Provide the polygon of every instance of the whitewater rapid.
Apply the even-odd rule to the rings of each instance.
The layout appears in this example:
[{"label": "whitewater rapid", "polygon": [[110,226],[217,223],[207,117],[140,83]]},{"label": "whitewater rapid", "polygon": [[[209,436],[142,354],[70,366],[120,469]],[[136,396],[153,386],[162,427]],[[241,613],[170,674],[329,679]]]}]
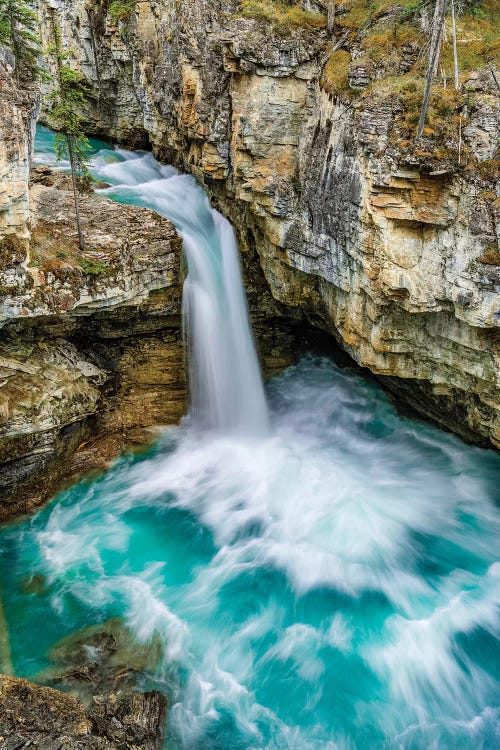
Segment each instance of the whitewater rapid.
[{"label": "whitewater rapid", "polygon": [[[179,428],[167,430],[156,447],[144,457],[123,456],[103,477],[73,486],[32,519],[0,532],[0,573],[11,634],[13,663],[20,673],[31,677],[46,666],[45,651],[62,635],[110,617],[122,616],[141,642],[160,637],[165,653],[159,668],[145,678],[170,696],[167,750],[472,750],[492,750],[500,745],[500,522],[499,499],[500,457],[495,453],[468,446],[431,426],[400,417],[384,393],[370,380],[325,358],[308,356],[268,385],[269,426],[264,433],[208,431],[189,421]],[[22,581],[37,573],[47,582],[42,595],[23,593]]]}]

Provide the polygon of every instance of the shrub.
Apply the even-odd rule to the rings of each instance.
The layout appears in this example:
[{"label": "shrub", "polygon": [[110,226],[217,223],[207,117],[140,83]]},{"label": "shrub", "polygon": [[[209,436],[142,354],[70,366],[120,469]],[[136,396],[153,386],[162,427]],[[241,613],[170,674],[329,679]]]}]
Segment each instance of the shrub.
[{"label": "shrub", "polygon": [[482,264],[491,265],[500,265],[500,252],[497,246],[491,245],[486,248],[478,259]]},{"label": "shrub", "polygon": [[350,53],[345,50],[336,50],[329,58],[325,66],[321,80],[322,86],[329,94],[345,92],[348,90],[348,70],[351,59]]},{"label": "shrub", "polygon": [[98,259],[81,257],[80,260],[80,265],[85,274],[95,276],[106,274],[110,272],[110,267],[105,263]]},{"label": "shrub", "polygon": [[110,17],[116,22],[123,22],[129,20],[136,8],[136,0],[113,0],[108,10]]}]

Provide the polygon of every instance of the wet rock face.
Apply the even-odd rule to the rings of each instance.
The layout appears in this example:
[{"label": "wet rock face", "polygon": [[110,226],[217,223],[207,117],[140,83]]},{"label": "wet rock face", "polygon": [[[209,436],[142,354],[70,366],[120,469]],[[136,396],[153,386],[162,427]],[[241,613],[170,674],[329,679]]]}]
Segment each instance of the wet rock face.
[{"label": "wet rock face", "polygon": [[[397,147],[394,124],[401,108],[397,98],[369,93],[347,104],[323,90],[322,71],[330,50],[326,32],[300,29],[278,34],[255,19],[237,17],[238,3],[201,0],[140,2],[127,20],[115,24],[103,3],[95,4],[91,22],[84,1],[62,2],[63,32],[92,88],[90,123],[93,132],[110,135],[127,144],[133,134],[150,142],[158,156],[194,173],[239,231],[242,249],[254,248],[267,282],[274,299],[291,312],[330,332],[358,362],[390,381],[405,400],[411,388],[422,395],[412,399],[421,412],[469,439],[500,447],[500,341],[499,255],[497,250],[495,186],[480,165],[496,155],[500,99],[490,72],[480,71],[467,83],[473,92],[464,140],[477,166],[465,170],[448,157],[440,162],[424,151],[412,155]],[[364,89],[378,72],[353,57],[347,74],[350,88]],[[418,51],[410,45],[397,65],[402,72],[408,69]],[[47,30],[48,3],[42,2],[42,27]]]},{"label": "wet rock face", "polygon": [[118,747],[126,747],[132,750],[159,750],[162,746],[166,708],[166,700],[159,692],[122,694],[97,697],[91,709],[86,709],[78,699],[54,689],[40,686],[18,678],[0,675],[0,749],[5,750],[18,750],[29,747],[38,750],[74,750],[78,748],[92,750],[112,750]]}]

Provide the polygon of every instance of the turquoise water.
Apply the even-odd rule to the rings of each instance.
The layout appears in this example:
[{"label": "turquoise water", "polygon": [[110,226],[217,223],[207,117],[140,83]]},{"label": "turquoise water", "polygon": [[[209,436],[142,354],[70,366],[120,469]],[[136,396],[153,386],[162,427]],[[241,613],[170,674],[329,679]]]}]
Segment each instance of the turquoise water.
[{"label": "turquoise water", "polygon": [[[57,639],[87,625],[121,615],[141,642],[160,637],[165,647],[165,658],[151,678],[170,698],[167,748],[171,750],[239,750],[492,749],[500,746],[500,508],[500,455],[469,446],[429,425],[402,418],[377,385],[325,358],[308,356],[267,385],[270,429],[266,437],[227,436],[197,429],[191,422],[167,431],[147,456],[122,458],[101,478],[72,487],[32,519],[0,531],[0,575],[16,673],[32,677],[47,665],[45,652]],[[39,594],[24,592],[27,576],[44,575],[47,587]]]},{"label": "turquoise water", "polygon": [[[33,519],[1,532],[1,570],[15,669],[28,677],[45,667],[44,651],[63,634],[113,616],[122,615],[143,642],[159,634],[166,646],[165,661],[156,677],[172,699],[168,747],[229,750],[253,748],[496,748],[499,741],[499,692],[500,514],[497,506],[500,463],[497,454],[469,447],[432,427],[402,419],[377,386],[325,359],[308,357],[270,384],[271,430],[266,440],[233,440],[194,432],[188,427],[169,430],[149,456],[123,458],[101,479],[71,488]],[[47,590],[41,595],[21,593],[24,578],[35,572],[47,577]]]}]

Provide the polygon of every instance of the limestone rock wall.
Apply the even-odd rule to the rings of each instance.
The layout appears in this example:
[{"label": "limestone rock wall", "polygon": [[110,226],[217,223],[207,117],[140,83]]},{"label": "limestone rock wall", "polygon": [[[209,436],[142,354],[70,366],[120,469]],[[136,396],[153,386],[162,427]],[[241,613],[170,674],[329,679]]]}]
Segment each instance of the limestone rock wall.
[{"label": "limestone rock wall", "polygon": [[181,297],[181,241],[171,223],[145,209],[119,205],[96,195],[82,196],[80,206],[87,244],[83,254],[79,251],[69,178],[40,167],[32,172],[29,257],[20,267],[16,283],[0,292],[0,520],[31,510],[53,494],[63,478],[73,476],[82,470],[105,464],[130,443],[143,443],[151,426],[176,423],[185,411],[184,362],[180,319]]},{"label": "limestone rock wall", "polygon": [[[468,84],[473,93],[463,138],[475,167],[459,168],[453,159],[436,160],[431,153],[402,150],[396,144],[395,121],[401,106],[394,97],[372,93],[347,104],[325,90],[321,74],[333,44],[324,31],[296,29],[284,35],[255,20],[237,16],[239,3],[219,0],[142,0],[126,20],[114,22],[105,0],[94,2],[57,0],[66,40],[91,87],[89,128],[125,143],[149,142],[160,157],[194,173],[238,229],[243,252],[257,253],[272,295],[296,314],[329,331],[359,363],[368,367],[425,414],[469,439],[500,446],[500,258],[497,247],[498,204],[491,170],[481,170],[481,163],[495,156],[499,126],[499,95],[489,71],[479,71]],[[361,73],[353,62],[349,75],[356,85]],[[48,2],[40,3],[47,35]]]}]

